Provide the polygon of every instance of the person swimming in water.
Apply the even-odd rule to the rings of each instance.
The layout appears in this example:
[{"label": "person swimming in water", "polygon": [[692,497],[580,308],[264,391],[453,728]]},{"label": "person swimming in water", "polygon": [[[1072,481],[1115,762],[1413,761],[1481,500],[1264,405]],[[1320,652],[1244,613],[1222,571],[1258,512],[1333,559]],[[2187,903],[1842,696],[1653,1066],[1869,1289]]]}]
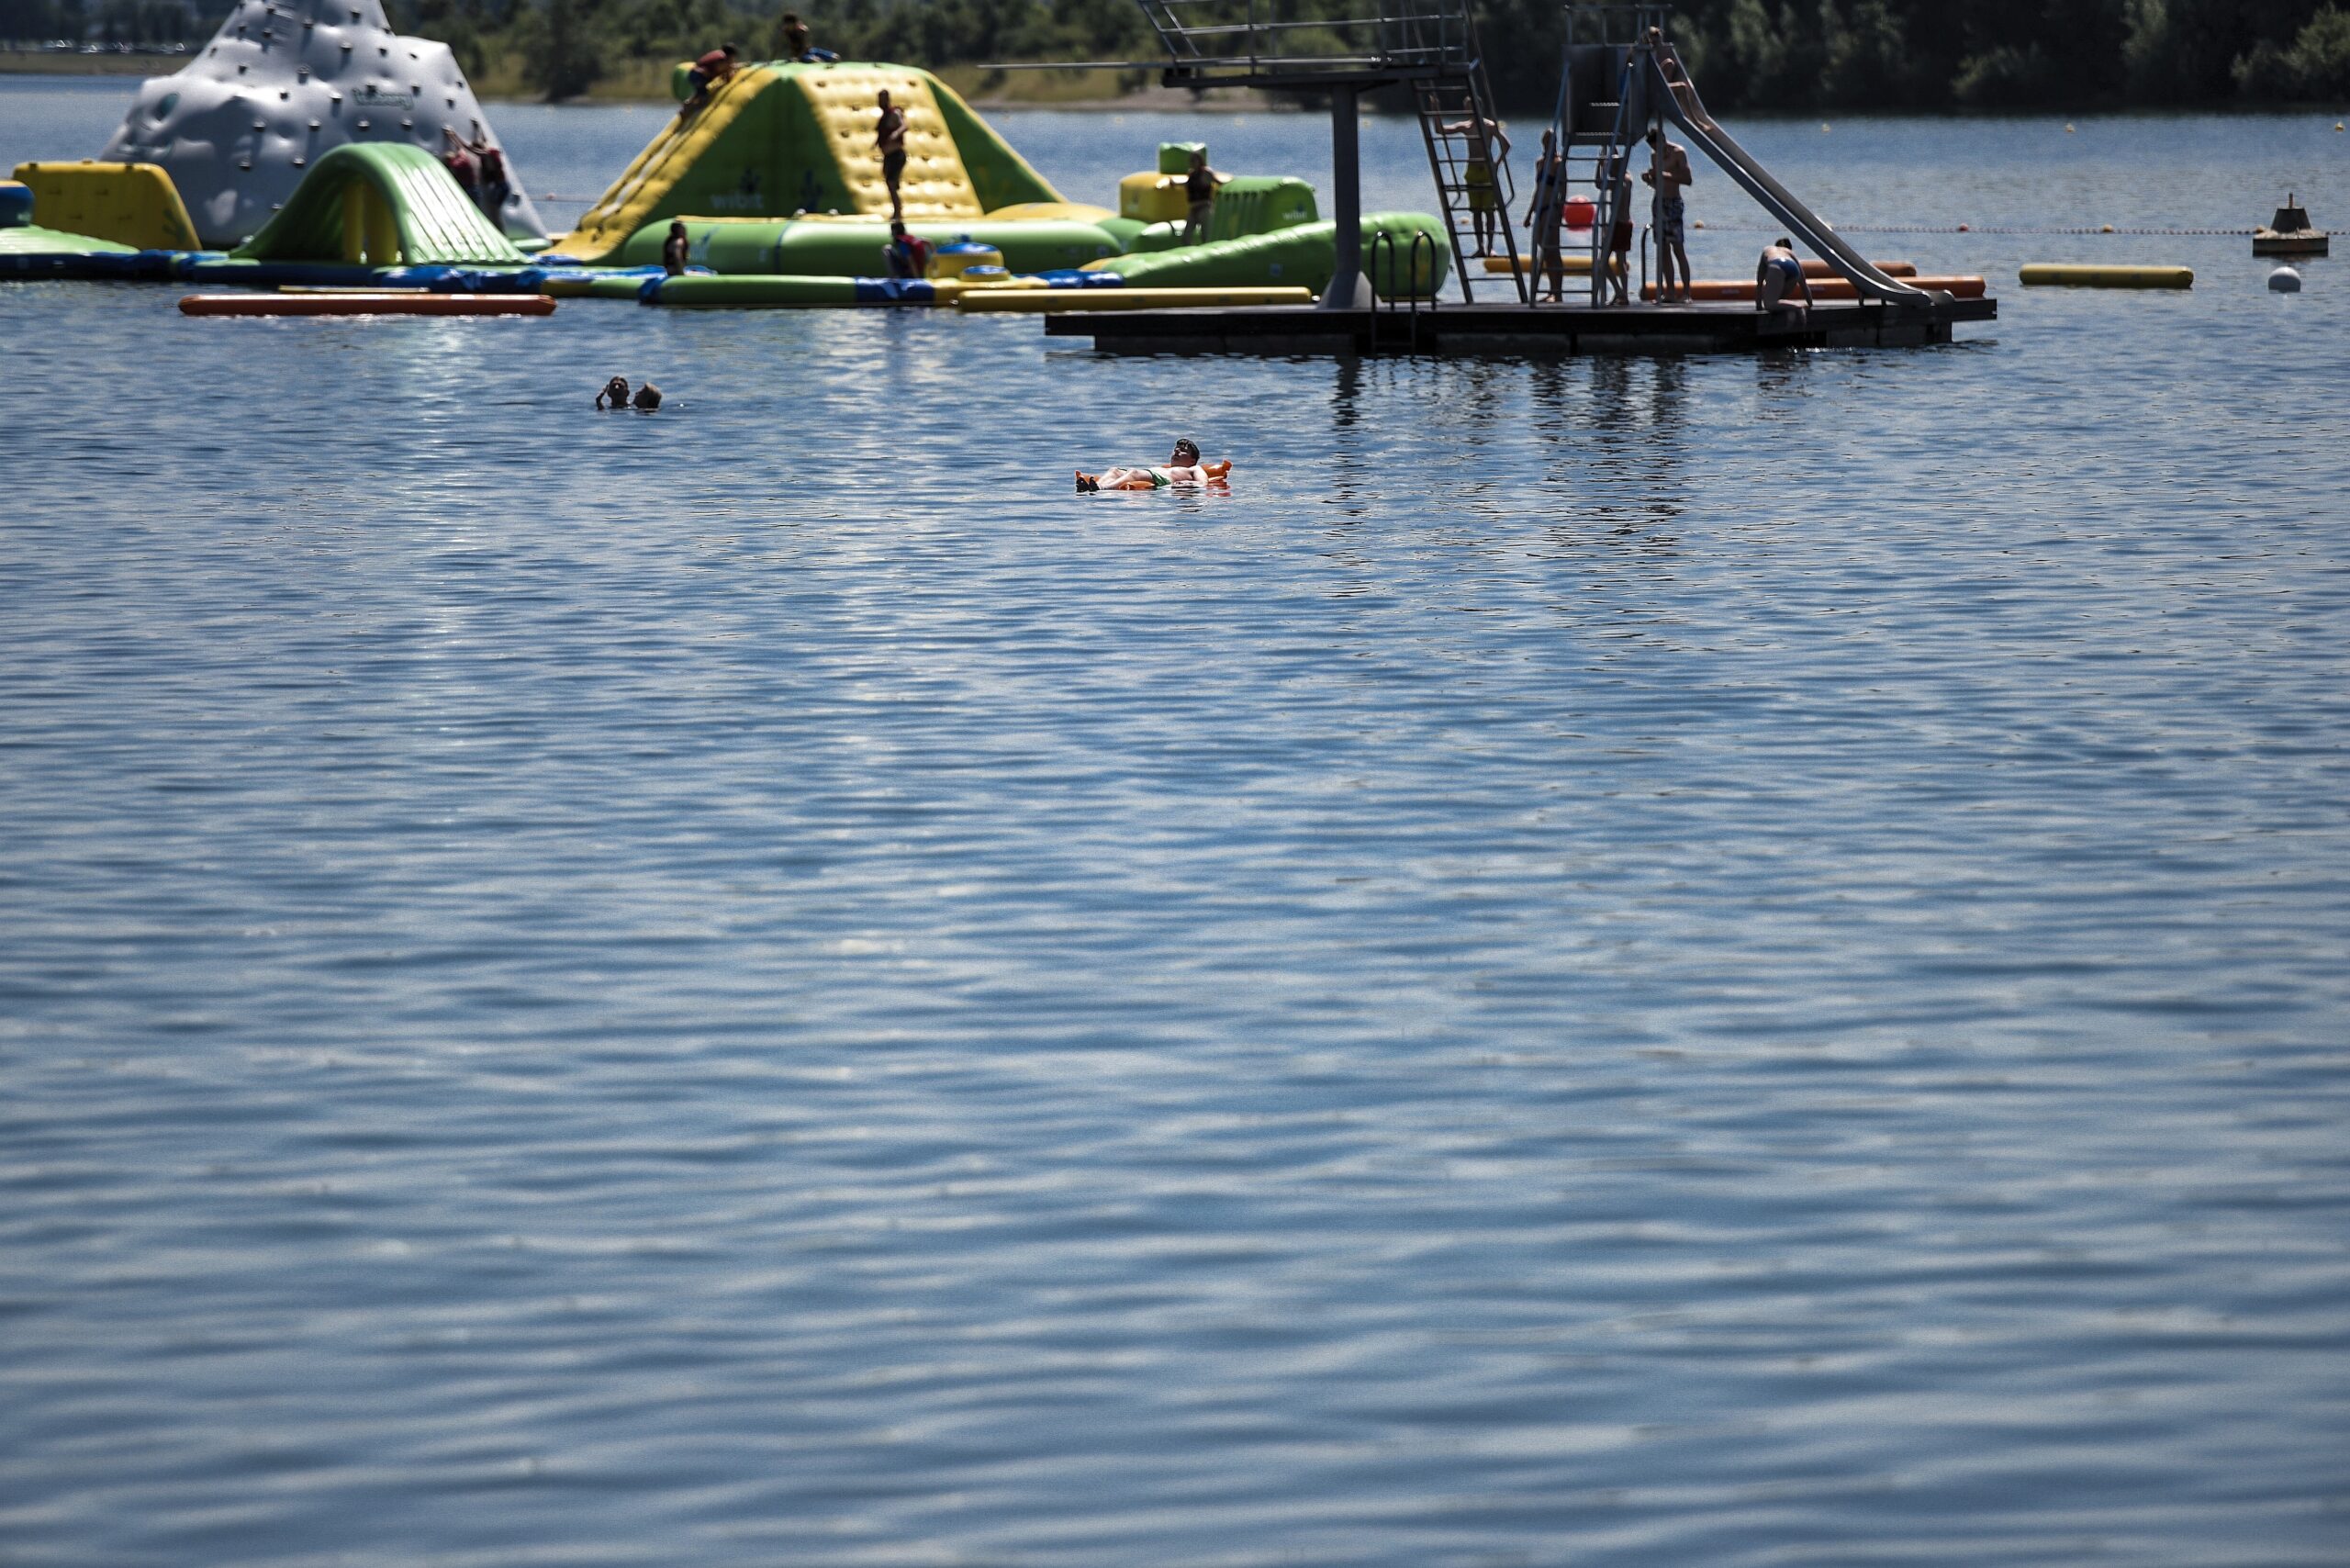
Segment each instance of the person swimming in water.
[{"label": "person swimming in water", "polygon": [[623,410],[632,408],[640,411],[654,411],[661,406],[663,395],[658,388],[648,381],[636,388],[632,396],[630,384],[624,376],[615,375],[609,379],[595,399],[595,406],[599,409]]},{"label": "person swimming in water", "polygon": [[1177,441],[1169,464],[1156,467],[1112,467],[1097,475],[1076,470],[1076,487],[1080,493],[1102,490],[1144,490],[1160,488],[1180,484],[1216,484],[1225,482],[1233,464],[1228,460],[1203,464],[1199,446],[1187,437]]}]

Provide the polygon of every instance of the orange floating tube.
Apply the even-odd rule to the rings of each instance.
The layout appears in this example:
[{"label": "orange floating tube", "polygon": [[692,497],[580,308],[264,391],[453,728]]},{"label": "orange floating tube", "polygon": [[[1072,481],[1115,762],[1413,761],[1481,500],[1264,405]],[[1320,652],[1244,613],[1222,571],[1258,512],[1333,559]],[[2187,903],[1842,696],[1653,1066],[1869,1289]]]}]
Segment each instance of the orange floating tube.
[{"label": "orange floating tube", "polygon": [[557,301],[545,295],[496,295],[439,294],[413,291],[364,293],[190,295],[182,298],[178,307],[184,315],[204,317],[304,317],[383,315],[457,316],[549,316]]},{"label": "orange floating tube", "polygon": [[[1750,280],[1697,280],[1690,286],[1693,299],[1707,302],[1753,302],[1757,297],[1757,286]],[[1986,293],[1986,280],[1981,275],[1912,276],[1903,280],[1920,289],[1943,291],[1957,298],[1980,298]],[[1851,301],[1859,297],[1852,284],[1840,277],[1817,279],[1806,278],[1811,298],[1817,302]],[[1658,293],[1655,284],[1644,286],[1640,295],[1644,300],[1653,300]]]}]

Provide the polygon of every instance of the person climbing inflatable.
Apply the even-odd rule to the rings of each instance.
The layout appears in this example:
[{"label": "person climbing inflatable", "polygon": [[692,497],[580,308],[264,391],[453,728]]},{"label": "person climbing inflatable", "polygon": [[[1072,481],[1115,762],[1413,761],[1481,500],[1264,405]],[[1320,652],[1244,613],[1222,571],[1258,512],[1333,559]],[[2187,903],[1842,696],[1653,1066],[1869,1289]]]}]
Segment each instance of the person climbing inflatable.
[{"label": "person climbing inflatable", "polygon": [[1233,465],[1230,460],[1203,464],[1199,446],[1189,438],[1178,439],[1168,465],[1155,467],[1112,467],[1097,475],[1075,470],[1076,487],[1080,494],[1102,490],[1150,490],[1178,485],[1224,485]]}]

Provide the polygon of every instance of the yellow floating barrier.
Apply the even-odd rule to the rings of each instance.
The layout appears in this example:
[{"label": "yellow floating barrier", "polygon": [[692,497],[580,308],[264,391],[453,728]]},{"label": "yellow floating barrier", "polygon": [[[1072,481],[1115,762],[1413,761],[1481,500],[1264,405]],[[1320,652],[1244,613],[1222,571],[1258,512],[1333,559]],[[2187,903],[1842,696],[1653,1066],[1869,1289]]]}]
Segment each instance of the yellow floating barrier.
[{"label": "yellow floating barrier", "polygon": [[2185,266],[2038,263],[2023,264],[2019,274],[2024,286],[2110,288],[2191,289],[2194,280],[2193,269]]},{"label": "yellow floating barrier", "polygon": [[1206,307],[1214,308],[1310,304],[1315,297],[1307,287],[1281,286],[1041,289],[973,289],[959,293],[955,301],[957,311],[1039,313]]}]

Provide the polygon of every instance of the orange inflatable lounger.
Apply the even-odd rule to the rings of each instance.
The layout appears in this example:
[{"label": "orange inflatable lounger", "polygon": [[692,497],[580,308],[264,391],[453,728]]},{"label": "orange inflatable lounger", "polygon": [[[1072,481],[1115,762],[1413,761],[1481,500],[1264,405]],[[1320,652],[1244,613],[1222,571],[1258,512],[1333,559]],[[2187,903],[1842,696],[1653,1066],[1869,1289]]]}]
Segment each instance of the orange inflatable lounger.
[{"label": "orange inflatable lounger", "polygon": [[387,291],[370,293],[191,295],[180,299],[181,313],[199,317],[310,317],[375,315],[462,316],[547,316],[555,309],[556,300],[544,295],[477,295]]}]

